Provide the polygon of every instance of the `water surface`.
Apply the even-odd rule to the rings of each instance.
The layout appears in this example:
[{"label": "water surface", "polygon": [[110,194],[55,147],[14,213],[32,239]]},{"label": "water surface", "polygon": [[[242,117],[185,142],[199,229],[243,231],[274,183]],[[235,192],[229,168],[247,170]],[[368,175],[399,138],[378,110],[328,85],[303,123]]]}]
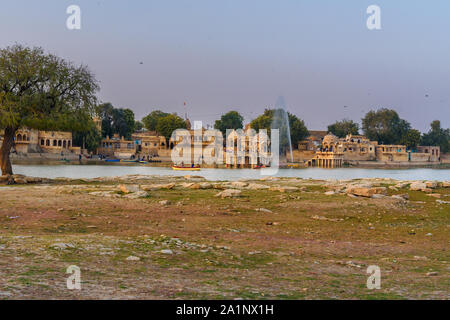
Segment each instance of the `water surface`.
[{"label": "water surface", "polygon": [[[132,174],[155,175],[169,175],[173,176],[196,175],[202,176],[209,180],[227,180],[250,179],[259,179],[263,177],[260,170],[246,169],[203,169],[197,172],[175,171],[168,167],[133,166],[111,165],[13,165],[14,173],[32,176],[50,178],[62,177],[71,178],[92,178],[110,176],[118,176]],[[280,177],[292,177],[333,180],[334,179],[341,180],[363,178],[389,178],[401,180],[435,180],[439,181],[450,180],[450,169],[437,169],[425,168],[403,169],[383,169],[349,168],[327,169],[317,168],[307,168],[303,169],[280,169],[275,176]]]}]

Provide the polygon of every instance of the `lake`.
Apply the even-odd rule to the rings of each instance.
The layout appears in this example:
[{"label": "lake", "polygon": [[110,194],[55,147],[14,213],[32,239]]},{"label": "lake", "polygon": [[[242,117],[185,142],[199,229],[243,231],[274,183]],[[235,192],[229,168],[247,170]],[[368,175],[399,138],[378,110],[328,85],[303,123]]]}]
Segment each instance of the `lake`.
[{"label": "lake", "polygon": [[[13,165],[14,173],[30,176],[49,178],[63,177],[70,178],[92,178],[110,176],[117,176],[133,174],[152,175],[169,175],[173,176],[196,175],[202,176],[211,181],[220,180],[257,179],[264,177],[260,170],[246,169],[203,169],[200,171],[174,171],[169,167],[133,166],[111,165]],[[277,177],[290,177],[320,179],[331,180],[335,179],[339,180],[363,178],[390,178],[400,180],[432,180],[443,181],[450,180],[450,169],[437,169],[425,168],[403,169],[383,169],[349,168],[326,169],[318,168],[306,168],[302,169],[279,169],[277,174],[273,175]]]}]

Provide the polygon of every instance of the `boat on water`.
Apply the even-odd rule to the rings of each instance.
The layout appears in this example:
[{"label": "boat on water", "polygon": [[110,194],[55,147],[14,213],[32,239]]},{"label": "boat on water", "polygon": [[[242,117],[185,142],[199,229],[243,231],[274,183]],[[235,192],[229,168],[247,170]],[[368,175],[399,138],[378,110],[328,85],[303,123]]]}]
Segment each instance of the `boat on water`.
[{"label": "boat on water", "polygon": [[199,171],[202,169],[198,166],[191,167],[177,166],[172,166],[172,169],[176,171]]},{"label": "boat on water", "polygon": [[118,159],[106,159],[103,161],[108,162],[119,162],[122,160]]}]

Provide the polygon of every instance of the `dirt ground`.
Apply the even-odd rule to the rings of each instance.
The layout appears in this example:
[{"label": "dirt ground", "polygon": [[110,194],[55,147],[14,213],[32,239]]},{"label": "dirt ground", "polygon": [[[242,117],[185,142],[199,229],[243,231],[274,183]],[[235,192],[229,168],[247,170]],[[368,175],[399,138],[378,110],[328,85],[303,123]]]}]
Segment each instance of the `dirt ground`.
[{"label": "dirt ground", "polygon": [[[139,198],[126,197],[116,181],[54,181],[48,184],[0,186],[0,299],[450,299],[449,255],[450,188],[434,188],[432,197],[421,191],[411,191],[408,186],[394,188],[396,181],[379,181],[370,183],[387,188],[387,196],[380,198],[351,197],[344,192],[324,194],[339,187],[328,182],[296,179],[283,179],[272,181],[252,181],[272,188],[256,190],[241,188],[239,197],[227,198],[216,197],[221,186],[193,189],[189,187],[156,188]],[[81,290],[68,290],[66,269],[73,264],[81,269]],[[381,289],[368,290],[367,285],[367,269],[370,265],[380,266],[381,274]],[[191,178],[148,178],[148,181],[132,181],[134,185],[149,184],[199,182]],[[409,200],[393,198],[395,194],[408,194]]]}]

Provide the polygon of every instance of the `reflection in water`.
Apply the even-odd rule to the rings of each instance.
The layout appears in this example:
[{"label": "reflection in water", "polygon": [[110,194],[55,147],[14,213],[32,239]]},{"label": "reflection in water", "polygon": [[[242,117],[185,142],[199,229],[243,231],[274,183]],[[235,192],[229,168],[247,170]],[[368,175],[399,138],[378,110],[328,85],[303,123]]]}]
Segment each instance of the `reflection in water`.
[{"label": "reflection in water", "polygon": [[[13,169],[16,174],[23,174],[28,176],[32,176],[50,178],[62,177],[73,178],[91,178],[107,176],[118,176],[132,174],[155,175],[169,175],[173,176],[196,175],[202,176],[209,180],[227,180],[250,179],[259,179],[263,177],[259,170],[247,169],[203,169],[198,172],[186,172],[174,171],[168,167],[132,166],[96,165],[14,165]],[[450,180],[450,169],[431,169],[427,168],[411,169],[374,169],[352,168],[327,169],[315,168],[308,168],[306,169],[279,169],[277,177],[293,177],[331,180],[335,179],[339,180],[363,178],[389,178],[401,180],[437,180],[439,181]]]}]

